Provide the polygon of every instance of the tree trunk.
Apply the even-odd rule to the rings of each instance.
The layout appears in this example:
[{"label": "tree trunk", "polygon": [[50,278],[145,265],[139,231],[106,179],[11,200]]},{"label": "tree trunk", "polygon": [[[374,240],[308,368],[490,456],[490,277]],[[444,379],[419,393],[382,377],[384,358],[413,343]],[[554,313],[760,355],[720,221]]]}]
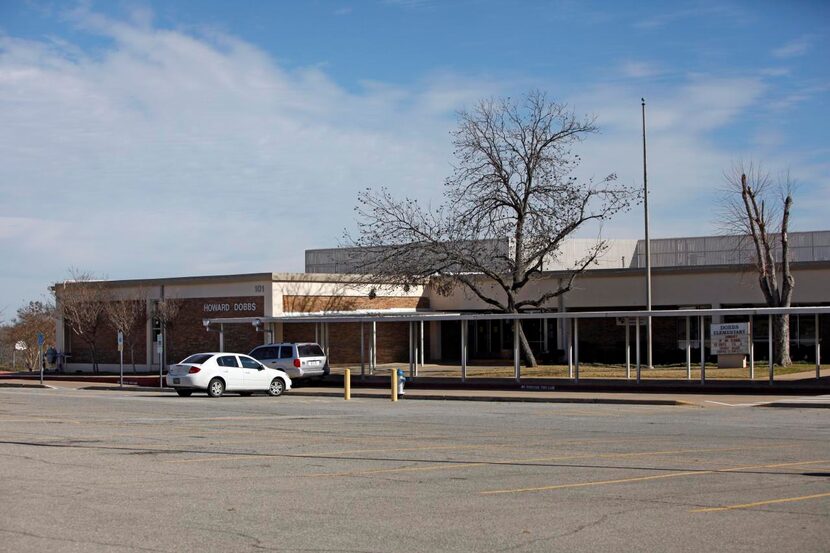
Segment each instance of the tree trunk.
[{"label": "tree trunk", "polygon": [[528,367],[534,367],[539,366],[525,334],[520,320],[518,325],[519,333],[520,346],[525,357],[526,363]]},{"label": "tree trunk", "polygon": [[89,344],[93,371],[93,374],[98,374],[98,370],[97,353],[96,348],[93,341]]},{"label": "tree trunk", "polygon": [[791,365],[792,361],[790,355],[790,336],[789,315],[778,315],[773,317],[774,323],[774,363],[780,366],[785,367]]}]

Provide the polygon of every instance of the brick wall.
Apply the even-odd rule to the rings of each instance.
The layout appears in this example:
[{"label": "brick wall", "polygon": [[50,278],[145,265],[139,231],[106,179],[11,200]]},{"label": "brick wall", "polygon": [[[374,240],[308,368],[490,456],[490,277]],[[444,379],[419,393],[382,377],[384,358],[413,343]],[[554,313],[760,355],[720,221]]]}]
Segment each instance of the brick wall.
[{"label": "brick wall", "polygon": [[[119,362],[119,353],[117,347],[117,330],[110,324],[105,315],[102,315],[102,322],[95,336],[95,344],[99,363],[114,364]],[[75,335],[67,324],[64,334],[66,338],[66,352],[71,354],[68,363],[91,363],[92,359],[89,346],[86,341]],[[134,344],[134,363],[143,365],[146,361],[146,324],[139,324],[134,331],[134,335],[131,340]],[[129,365],[132,361],[130,353],[129,343],[125,343],[124,354],[124,363]]]},{"label": "brick wall", "polygon": [[[203,318],[254,317],[264,315],[264,298],[260,296],[199,298],[183,300],[177,317],[168,327],[168,363],[174,363],[194,353],[219,350],[219,328],[213,325],[210,332],[205,330],[202,322]],[[248,324],[231,324],[224,326],[224,350],[229,352],[246,353],[263,342],[263,335],[257,332],[253,326]]]},{"label": "brick wall", "polygon": [[[408,323],[377,323],[377,363],[408,363],[408,351],[409,344]],[[355,364],[360,362],[360,323],[331,323],[329,327],[329,355],[331,364]],[[284,342],[315,342],[315,325],[311,323],[285,323],[283,332]],[[364,359],[368,363],[369,346],[371,338],[371,324],[367,322],[364,326]],[[425,351],[429,351],[428,325],[425,329]]]}]

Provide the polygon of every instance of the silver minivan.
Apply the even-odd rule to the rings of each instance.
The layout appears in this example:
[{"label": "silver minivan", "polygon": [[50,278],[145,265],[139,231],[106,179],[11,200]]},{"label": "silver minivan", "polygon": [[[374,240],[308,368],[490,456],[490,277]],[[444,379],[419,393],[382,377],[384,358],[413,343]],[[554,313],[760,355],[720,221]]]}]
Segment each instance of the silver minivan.
[{"label": "silver minivan", "polygon": [[284,370],[292,379],[327,376],[330,371],[327,357],[319,344],[315,343],[275,343],[256,347],[248,354],[268,367]]}]

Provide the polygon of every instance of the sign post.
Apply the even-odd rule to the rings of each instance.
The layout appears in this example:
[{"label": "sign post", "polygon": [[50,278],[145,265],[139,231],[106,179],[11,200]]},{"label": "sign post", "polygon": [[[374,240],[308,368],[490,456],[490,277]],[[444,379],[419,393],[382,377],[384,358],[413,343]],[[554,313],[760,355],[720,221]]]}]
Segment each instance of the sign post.
[{"label": "sign post", "polygon": [[734,323],[712,324],[710,328],[711,353],[718,356],[718,368],[746,368],[746,356],[750,351],[750,323],[745,323]]},{"label": "sign post", "polygon": [[164,345],[162,332],[160,332],[157,337],[157,348],[159,363],[159,388],[163,388],[163,361],[164,357],[163,348]]},{"label": "sign post", "polygon": [[43,350],[43,346],[45,342],[45,335],[40,332],[37,333],[38,353],[38,361],[40,365],[40,384],[43,385],[44,379],[44,367]]},{"label": "sign post", "polygon": [[123,332],[119,330],[117,338],[117,344],[119,353],[120,361],[120,377],[119,385],[122,389],[124,385],[123,376],[124,378],[123,360],[123,353],[124,337]]}]

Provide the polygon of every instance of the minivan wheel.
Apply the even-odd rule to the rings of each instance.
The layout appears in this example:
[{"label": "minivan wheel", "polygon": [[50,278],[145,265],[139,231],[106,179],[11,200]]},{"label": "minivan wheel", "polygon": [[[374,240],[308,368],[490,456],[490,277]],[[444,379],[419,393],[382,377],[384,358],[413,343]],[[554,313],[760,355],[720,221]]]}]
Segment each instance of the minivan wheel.
[{"label": "minivan wheel", "polygon": [[207,394],[211,397],[220,397],[224,393],[225,385],[223,381],[219,378],[215,378],[210,381],[207,390]]},{"label": "minivan wheel", "polygon": [[268,391],[269,396],[280,396],[285,390],[285,385],[284,381],[280,378],[274,378],[270,384]]}]

